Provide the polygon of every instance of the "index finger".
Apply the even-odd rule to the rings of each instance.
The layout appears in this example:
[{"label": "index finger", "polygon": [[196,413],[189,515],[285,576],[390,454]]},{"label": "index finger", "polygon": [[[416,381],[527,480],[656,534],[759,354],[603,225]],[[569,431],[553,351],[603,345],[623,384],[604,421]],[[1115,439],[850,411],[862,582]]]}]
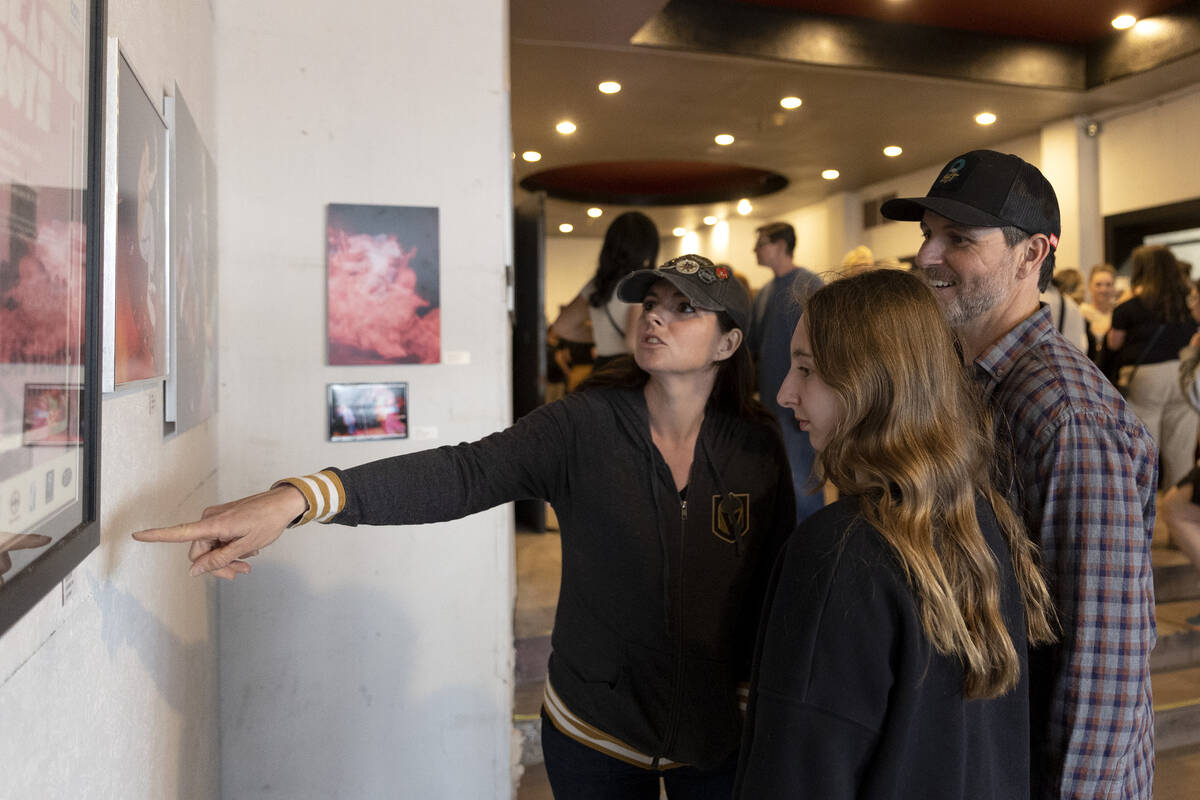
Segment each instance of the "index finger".
[{"label": "index finger", "polygon": [[186,542],[216,538],[216,534],[209,531],[203,522],[192,522],[168,527],[148,529],[131,534],[133,539],[144,542]]}]

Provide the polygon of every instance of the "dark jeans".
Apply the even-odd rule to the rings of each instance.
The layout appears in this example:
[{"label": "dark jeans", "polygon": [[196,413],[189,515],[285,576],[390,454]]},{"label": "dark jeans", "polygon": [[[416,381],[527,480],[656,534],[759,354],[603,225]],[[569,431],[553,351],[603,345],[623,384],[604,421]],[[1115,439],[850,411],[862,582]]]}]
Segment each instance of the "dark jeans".
[{"label": "dark jeans", "polygon": [[663,779],[669,800],[731,800],[737,762],[736,755],[715,769],[706,771],[684,766],[658,771],[631,765],[586,746],[559,731],[543,712],[541,734],[546,771],[555,800],[660,800],[659,777]]}]

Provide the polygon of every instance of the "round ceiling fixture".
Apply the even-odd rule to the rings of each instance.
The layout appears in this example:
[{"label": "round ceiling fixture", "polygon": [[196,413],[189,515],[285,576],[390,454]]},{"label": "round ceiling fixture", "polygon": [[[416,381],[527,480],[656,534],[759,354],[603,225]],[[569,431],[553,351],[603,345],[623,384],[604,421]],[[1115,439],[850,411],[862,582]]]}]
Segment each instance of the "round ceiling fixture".
[{"label": "round ceiling fixture", "polygon": [[605,205],[663,206],[713,203],[760,196],[779,191],[788,185],[788,178],[770,171],[733,164],[664,160],[594,162],[554,168],[529,175],[520,181],[520,187],[530,192],[542,191],[556,199]]}]

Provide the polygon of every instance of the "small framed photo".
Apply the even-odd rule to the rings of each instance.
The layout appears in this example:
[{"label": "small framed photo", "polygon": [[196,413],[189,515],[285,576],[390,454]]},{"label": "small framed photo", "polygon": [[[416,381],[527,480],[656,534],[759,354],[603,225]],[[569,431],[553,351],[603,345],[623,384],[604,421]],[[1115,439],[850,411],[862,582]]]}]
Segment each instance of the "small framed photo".
[{"label": "small framed photo", "polygon": [[391,383],[340,383],[327,385],[328,411],[328,437],[330,441],[356,441],[378,439],[408,438],[407,399],[407,382]]},{"label": "small framed photo", "polygon": [[22,435],[22,443],[26,446],[52,446],[81,445],[80,412],[82,397],[82,386],[67,384],[25,384]]}]

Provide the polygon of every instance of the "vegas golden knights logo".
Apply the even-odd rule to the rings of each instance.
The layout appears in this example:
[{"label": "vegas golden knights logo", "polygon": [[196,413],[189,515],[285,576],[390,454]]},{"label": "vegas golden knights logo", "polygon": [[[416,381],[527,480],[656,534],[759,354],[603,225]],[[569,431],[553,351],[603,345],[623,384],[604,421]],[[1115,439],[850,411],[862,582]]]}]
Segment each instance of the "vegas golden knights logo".
[{"label": "vegas golden knights logo", "polygon": [[744,537],[750,530],[750,506],[748,493],[734,493],[730,492],[723,497],[719,495],[712,495],[712,533],[725,542],[733,543],[737,538]]}]

